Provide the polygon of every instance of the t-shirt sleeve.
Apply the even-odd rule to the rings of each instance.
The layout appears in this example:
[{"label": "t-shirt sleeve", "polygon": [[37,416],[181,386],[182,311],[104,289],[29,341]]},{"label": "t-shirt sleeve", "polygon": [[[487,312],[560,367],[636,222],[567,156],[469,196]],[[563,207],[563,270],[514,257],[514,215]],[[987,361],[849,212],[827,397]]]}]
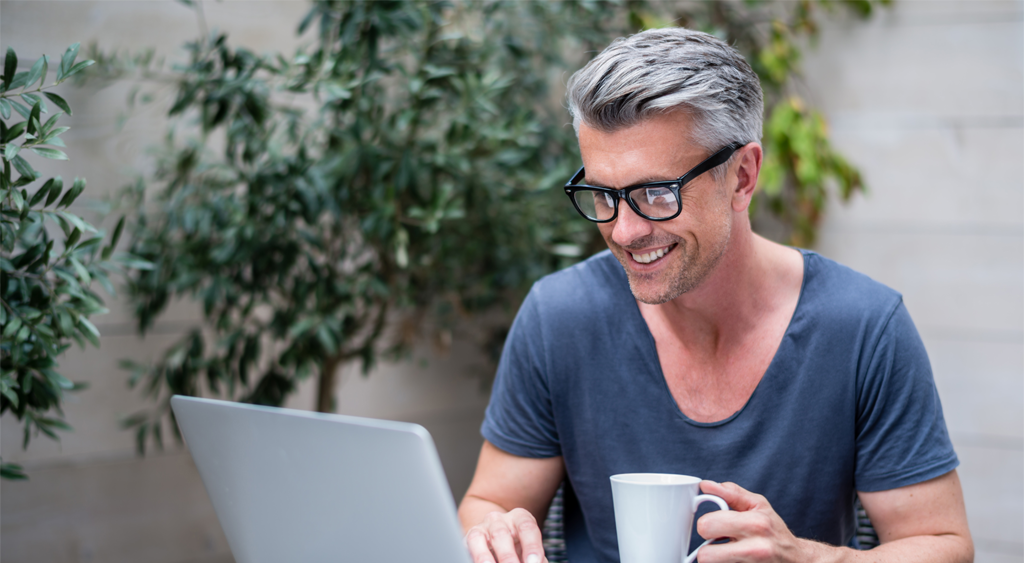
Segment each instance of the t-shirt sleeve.
[{"label": "t-shirt sleeve", "polygon": [[490,401],[481,430],[484,438],[503,451],[522,457],[544,458],[562,455],[554,420],[545,359],[545,334],[535,287],[527,297],[519,311],[507,337],[499,364]]},{"label": "t-shirt sleeve", "polygon": [[904,304],[900,300],[887,320],[858,383],[857,450],[855,486],[858,491],[869,492],[892,489],[918,483],[945,474],[957,467],[958,461],[949,438],[926,350]]}]

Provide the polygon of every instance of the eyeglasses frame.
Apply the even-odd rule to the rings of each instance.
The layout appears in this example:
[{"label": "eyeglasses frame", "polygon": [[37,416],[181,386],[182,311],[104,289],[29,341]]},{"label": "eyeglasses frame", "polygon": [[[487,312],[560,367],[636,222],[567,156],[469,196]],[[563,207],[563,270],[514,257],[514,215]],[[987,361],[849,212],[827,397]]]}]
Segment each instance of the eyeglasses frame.
[{"label": "eyeglasses frame", "polygon": [[[658,181],[639,184],[620,189],[602,187],[576,183],[584,177],[586,168],[582,166],[564,186],[565,191],[578,213],[590,221],[597,223],[607,223],[616,219],[619,207],[619,200],[625,200],[629,206],[638,216],[651,221],[667,221],[678,217],[682,210],[682,201],[679,193],[683,186],[692,181],[704,173],[726,162],[738,150],[743,147],[746,143],[733,142],[714,153],[675,180]],[[643,213],[638,206],[628,195],[634,191],[648,188],[667,188],[674,194],[678,203],[678,209],[673,215],[662,218],[651,217]],[[611,217],[605,220],[597,220],[586,215],[580,208],[575,199],[575,193],[582,190],[594,191],[609,194],[616,199],[614,211]]]}]

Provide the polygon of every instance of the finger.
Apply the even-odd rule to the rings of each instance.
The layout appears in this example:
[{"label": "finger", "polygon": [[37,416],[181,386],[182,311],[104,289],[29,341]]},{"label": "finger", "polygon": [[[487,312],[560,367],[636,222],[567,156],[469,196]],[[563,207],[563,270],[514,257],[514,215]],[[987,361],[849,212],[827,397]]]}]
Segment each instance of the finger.
[{"label": "finger", "polygon": [[770,515],[762,511],[749,511],[745,512],[733,511],[716,511],[704,515],[697,521],[697,533],[707,539],[730,538],[739,540],[754,537],[765,537],[772,534],[772,519]]},{"label": "finger", "polygon": [[521,563],[516,548],[516,538],[513,531],[506,519],[497,519],[487,523],[487,530],[490,541],[490,548],[497,563]]},{"label": "finger", "polygon": [[708,480],[701,481],[701,489],[704,493],[718,496],[725,500],[731,509],[737,511],[744,511],[753,510],[765,506],[767,503],[763,496],[751,492],[732,482],[720,483]]},{"label": "finger", "polygon": [[474,563],[495,563],[492,553],[487,540],[487,535],[479,526],[470,529],[466,536],[465,541],[471,557]]},{"label": "finger", "polygon": [[522,559],[523,563],[541,563],[544,559],[544,553],[542,533],[532,515],[527,518],[516,519],[514,522],[520,546]]},{"label": "finger", "polygon": [[719,544],[709,544],[701,548],[698,554],[697,563],[747,563],[764,561],[763,556],[765,552],[761,543],[751,544],[752,539],[742,543],[734,542]]}]

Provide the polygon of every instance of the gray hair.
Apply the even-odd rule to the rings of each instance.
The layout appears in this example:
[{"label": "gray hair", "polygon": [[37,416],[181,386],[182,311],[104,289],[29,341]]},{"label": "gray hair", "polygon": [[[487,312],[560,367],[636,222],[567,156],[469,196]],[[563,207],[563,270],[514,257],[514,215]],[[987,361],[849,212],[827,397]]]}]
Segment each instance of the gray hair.
[{"label": "gray hair", "polygon": [[611,132],[630,127],[657,115],[681,109],[690,113],[694,120],[693,141],[712,153],[732,142],[748,143],[760,141],[762,133],[763,105],[762,93],[758,77],[740,54],[726,43],[708,34],[677,27],[644,31],[626,38],[619,38],[570,78],[567,87],[568,108],[577,134],[581,123],[604,132]]}]

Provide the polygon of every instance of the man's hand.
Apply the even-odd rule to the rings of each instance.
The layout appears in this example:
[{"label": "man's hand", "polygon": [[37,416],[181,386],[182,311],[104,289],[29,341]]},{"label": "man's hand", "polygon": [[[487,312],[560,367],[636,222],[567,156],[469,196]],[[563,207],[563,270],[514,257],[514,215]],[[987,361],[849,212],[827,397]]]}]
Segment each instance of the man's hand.
[{"label": "man's hand", "polygon": [[702,492],[719,496],[731,507],[731,511],[717,511],[706,514],[697,521],[697,532],[705,538],[728,538],[734,541],[721,544],[710,544],[703,547],[698,555],[699,563],[769,562],[774,563],[814,561],[814,553],[821,544],[795,538],[779,515],[774,511],[765,497],[748,491],[733,483],[718,483],[706,480],[701,483]]},{"label": "man's hand", "polygon": [[543,547],[541,531],[536,520],[530,512],[522,508],[518,508],[506,513],[492,512],[487,515],[484,521],[468,530],[465,540],[474,563],[547,563]]},{"label": "man's hand", "polygon": [[564,464],[561,457],[547,458],[525,458],[512,455],[485,441],[482,448],[475,475],[459,508],[459,516],[466,534],[466,543],[474,563],[546,563],[538,521],[543,521],[553,497],[564,476]]},{"label": "man's hand", "polygon": [[918,484],[885,491],[859,493],[861,500],[883,543],[870,551],[858,551],[845,547],[838,547],[795,537],[763,496],[749,492],[733,483],[701,482],[701,491],[722,497],[733,510],[711,512],[700,518],[697,524],[697,533],[706,538],[728,538],[734,541],[722,544],[710,544],[700,549],[698,563],[772,562],[783,563],[897,561],[904,563],[965,563],[973,561],[973,546],[968,528],[961,490],[956,470],[944,475]]}]

